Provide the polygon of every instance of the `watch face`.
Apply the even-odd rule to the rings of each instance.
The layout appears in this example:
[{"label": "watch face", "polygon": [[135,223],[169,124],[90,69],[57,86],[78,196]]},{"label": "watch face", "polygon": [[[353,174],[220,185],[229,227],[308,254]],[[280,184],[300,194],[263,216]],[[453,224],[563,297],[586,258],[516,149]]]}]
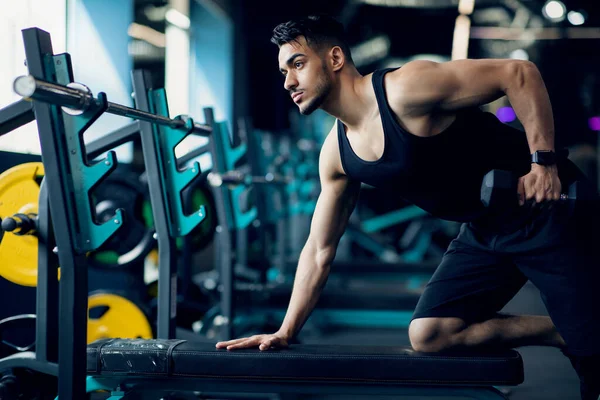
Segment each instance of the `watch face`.
[{"label": "watch face", "polygon": [[555,153],[551,151],[536,151],[533,158],[533,162],[537,163],[541,165],[550,165],[555,164],[556,160],[555,157]]}]

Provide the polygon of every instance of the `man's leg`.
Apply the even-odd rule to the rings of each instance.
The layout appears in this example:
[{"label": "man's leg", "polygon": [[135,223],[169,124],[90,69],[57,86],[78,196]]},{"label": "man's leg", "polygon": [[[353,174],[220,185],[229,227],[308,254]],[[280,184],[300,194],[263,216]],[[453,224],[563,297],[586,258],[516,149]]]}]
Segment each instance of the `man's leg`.
[{"label": "man's leg", "polygon": [[565,349],[565,343],[550,318],[546,316],[523,316],[498,314],[494,317],[480,322],[468,323],[459,318],[448,317],[444,318],[419,318],[412,321],[409,328],[409,337],[413,348],[420,352],[436,352],[454,350],[480,348],[511,348],[532,345],[557,347],[561,349]]},{"label": "man's leg", "polygon": [[555,330],[548,318],[505,316],[497,314],[528,280],[510,259],[492,250],[498,235],[478,229],[469,223],[461,227],[460,234],[450,245],[436,271],[427,285],[415,310],[409,329],[411,344],[415,350],[425,352],[434,352],[465,347],[499,345],[512,346],[508,343],[542,342],[554,345],[560,343],[555,334]]}]

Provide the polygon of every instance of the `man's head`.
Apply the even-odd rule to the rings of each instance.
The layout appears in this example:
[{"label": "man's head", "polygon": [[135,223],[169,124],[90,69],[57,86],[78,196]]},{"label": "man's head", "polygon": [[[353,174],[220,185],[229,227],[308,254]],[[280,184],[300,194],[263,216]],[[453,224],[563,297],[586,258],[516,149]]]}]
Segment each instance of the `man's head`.
[{"label": "man's head", "polygon": [[309,16],[309,17],[290,21],[280,24],[274,29],[271,41],[279,47],[279,68],[286,78],[284,85],[285,89],[289,91],[294,101],[299,107],[301,113],[307,115],[320,107],[330,94],[336,82],[336,74],[346,65],[353,65],[349,47],[345,41],[343,26],[331,17],[319,16]]}]

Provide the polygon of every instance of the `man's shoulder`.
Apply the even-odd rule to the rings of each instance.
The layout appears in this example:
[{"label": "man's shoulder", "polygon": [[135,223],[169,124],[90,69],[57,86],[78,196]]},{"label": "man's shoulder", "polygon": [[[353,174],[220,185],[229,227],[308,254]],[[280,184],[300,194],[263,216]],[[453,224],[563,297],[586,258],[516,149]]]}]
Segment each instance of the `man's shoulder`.
[{"label": "man's shoulder", "polygon": [[439,63],[427,60],[414,60],[404,64],[398,68],[390,71],[385,74],[385,80],[386,86],[392,85],[391,89],[405,86],[418,80],[421,75],[425,73],[430,72],[440,65]]}]

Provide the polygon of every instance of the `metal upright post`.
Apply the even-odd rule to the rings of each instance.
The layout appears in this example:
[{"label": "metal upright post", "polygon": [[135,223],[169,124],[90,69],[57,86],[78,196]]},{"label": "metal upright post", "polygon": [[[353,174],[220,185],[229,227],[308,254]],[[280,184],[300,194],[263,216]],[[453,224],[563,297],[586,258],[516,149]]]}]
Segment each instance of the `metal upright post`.
[{"label": "metal upright post", "polygon": [[[231,206],[231,202],[225,198],[228,194],[229,189],[224,185],[213,190],[217,216],[219,222],[214,241],[215,243],[215,258],[219,273],[221,290],[220,293],[220,303],[221,315],[224,320],[220,330],[219,340],[226,340],[231,339],[234,335],[234,287],[234,276],[235,258],[233,252],[231,226],[227,214],[233,216],[233,210],[227,208]],[[226,172],[224,165],[218,165],[224,162],[215,156],[219,153],[217,149],[217,135],[221,133],[216,131],[217,127],[212,109],[204,109],[205,124],[213,127],[213,137],[210,142],[214,165],[213,170],[220,173]]]},{"label": "metal upright post", "polygon": [[[169,208],[163,196],[163,189],[161,181],[161,173],[158,150],[154,137],[154,128],[151,123],[139,120],[141,141],[144,157],[145,168],[148,176],[148,183],[152,206],[155,231],[157,236],[159,259],[158,306],[157,337],[161,339],[175,338],[176,330],[177,286],[177,252],[174,238],[170,236],[168,216]],[[150,104],[148,98],[148,91],[151,87],[150,77],[145,71],[137,70],[132,72],[132,77],[136,107],[143,111],[150,111]]]},{"label": "metal upright post", "polygon": [[[59,399],[85,399],[87,304],[87,267],[85,254],[75,254],[74,248],[75,238],[70,227],[72,211],[68,209],[69,192],[67,183],[60,178],[68,173],[68,155],[63,154],[66,146],[57,140],[56,131],[64,127],[61,113],[57,111],[57,107],[46,103],[34,101],[33,105],[39,133],[46,180],[48,187],[49,201],[61,269],[60,295],[59,376]],[[34,77],[50,81],[55,79],[52,72],[54,67],[53,51],[49,33],[36,28],[22,30],[29,73]]]},{"label": "metal upright post", "polygon": [[59,311],[58,300],[59,296],[58,273],[58,261],[56,256],[53,252],[55,241],[50,215],[47,183],[43,180],[40,189],[38,212],[38,276],[36,292],[36,359],[42,362],[58,362],[58,325]]}]

